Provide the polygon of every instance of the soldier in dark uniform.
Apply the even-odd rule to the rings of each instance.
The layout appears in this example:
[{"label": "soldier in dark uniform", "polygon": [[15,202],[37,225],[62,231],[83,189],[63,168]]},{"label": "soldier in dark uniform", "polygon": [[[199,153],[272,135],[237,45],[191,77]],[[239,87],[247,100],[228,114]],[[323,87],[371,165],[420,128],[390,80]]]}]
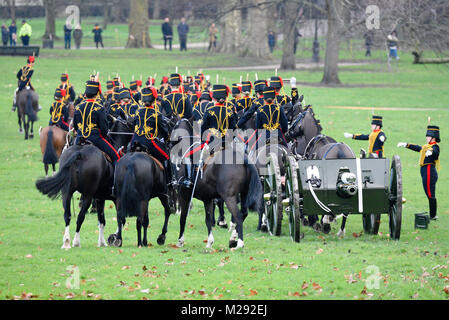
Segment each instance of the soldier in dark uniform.
[{"label": "soldier in dark uniform", "polygon": [[108,131],[108,127],[106,117],[106,113],[104,109],[98,102],[96,98],[98,95],[100,86],[99,82],[89,80],[87,81],[85,95],[86,99],[75,108],[74,121],[74,127],[77,131],[75,143],[78,144],[84,139],[91,142],[110,157],[115,168],[116,163],[120,158],[120,156],[115,148],[106,139]]},{"label": "soldier in dark uniform", "polygon": [[50,108],[50,112],[51,118],[49,122],[49,126],[55,125],[66,131],[69,131],[69,112],[67,107],[64,102],[64,98],[67,93],[64,89],[57,88],[55,92],[54,97],[55,101],[53,103]]},{"label": "soldier in dark uniform", "polygon": [[137,143],[144,147],[150,155],[154,156],[158,160],[164,165],[166,177],[166,182],[170,188],[175,182],[169,155],[169,151],[165,141],[168,141],[168,125],[165,121],[163,116],[155,106],[155,102],[158,96],[156,88],[144,88],[142,91],[142,100],[144,104],[144,107],[138,110],[134,119],[134,134],[129,144],[129,149],[133,150]]},{"label": "soldier in dark uniform", "polygon": [[251,81],[242,81],[242,91],[243,97],[236,102],[236,112],[238,113],[242,111],[246,111],[251,107],[253,98],[251,97],[252,85]]},{"label": "soldier in dark uniform", "polygon": [[237,101],[239,101],[241,97],[242,92],[242,88],[241,84],[233,83],[231,89],[232,98],[230,102],[234,105],[234,109],[237,113]]},{"label": "soldier in dark uniform", "polygon": [[69,77],[67,73],[63,73],[62,75],[61,73],[61,83],[58,88],[65,90],[67,94],[66,95],[64,98],[64,103],[73,103],[76,99],[77,96],[73,87],[69,82]]},{"label": "soldier in dark uniform", "polygon": [[286,104],[291,102],[291,100],[289,96],[284,94],[281,94],[281,90],[283,87],[283,80],[281,77],[277,76],[272,76],[270,79],[270,86],[274,88],[275,88],[275,92],[276,96],[275,101],[278,104],[282,106]]},{"label": "soldier in dark uniform", "polygon": [[165,76],[164,76],[161,81],[160,85],[159,92],[162,97],[164,97],[170,93],[171,91],[171,89],[168,82],[169,78]]},{"label": "soldier in dark uniform", "polygon": [[180,118],[184,118],[189,119],[192,117],[192,106],[189,98],[187,94],[182,93],[182,88],[181,86],[182,82],[182,78],[180,74],[171,74],[169,81],[170,86],[171,85],[172,89],[171,93],[165,96],[162,102],[161,107],[166,116],[170,118],[173,116]]},{"label": "soldier in dark uniform", "polygon": [[108,80],[110,81],[107,81],[107,89],[105,99],[105,104],[104,106],[107,111],[108,112],[109,112],[111,105],[115,102],[114,97],[114,84],[112,80]]},{"label": "soldier in dark uniform", "polygon": [[404,147],[417,152],[420,152],[420,157],[419,161],[423,187],[429,202],[429,206],[430,218],[433,220],[437,220],[437,201],[435,192],[436,190],[436,183],[438,179],[438,172],[440,165],[439,155],[440,153],[440,149],[438,144],[440,141],[439,127],[437,126],[430,125],[427,127],[426,138],[427,144],[423,145],[423,146],[411,144],[404,142],[399,142],[397,147]]},{"label": "soldier in dark uniform", "polygon": [[127,118],[130,117],[134,117],[139,107],[134,101],[132,98],[130,91],[128,88],[122,88],[120,91],[119,100],[120,98],[120,107],[125,113]]},{"label": "soldier in dark uniform", "polygon": [[203,91],[199,99],[199,103],[194,107],[193,112],[193,120],[202,122],[203,117],[206,112],[207,108],[212,104],[212,93],[208,91]]},{"label": "soldier in dark uniform", "polygon": [[384,158],[384,144],[387,138],[385,134],[382,130],[382,117],[373,115],[371,124],[372,126],[372,132],[369,134],[358,134],[344,133],[345,138],[351,138],[357,140],[369,140],[369,154],[375,154],[379,158]]},{"label": "soldier in dark uniform", "polygon": [[135,82],[135,86],[131,87],[130,85],[130,89],[135,91],[133,95],[133,99],[137,104],[141,104],[141,93],[142,87],[141,89],[142,84],[142,80],[136,80]]},{"label": "soldier in dark uniform", "polygon": [[287,143],[283,134],[288,131],[288,121],[284,112],[282,105],[276,103],[276,92],[274,87],[265,87],[263,94],[264,98],[264,105],[258,108],[256,119],[256,150],[260,144],[259,140],[266,143],[273,133],[273,132],[277,132],[278,141],[273,142],[275,143],[279,143],[287,147]]},{"label": "soldier in dark uniform", "polygon": [[264,102],[263,96],[263,92],[266,86],[267,86],[267,82],[264,80],[256,80],[254,83],[256,97],[254,98],[251,106],[240,118],[238,122],[238,128],[242,128],[246,122],[250,119],[257,110],[259,107],[263,106]]},{"label": "soldier in dark uniform", "polygon": [[35,60],[35,56],[29,56],[27,60],[27,65],[23,66],[18,72],[16,76],[18,80],[18,87],[15,92],[13,100],[12,112],[14,112],[16,108],[16,104],[17,94],[22,90],[28,87],[32,90],[34,91],[34,87],[32,85],[30,81],[32,76],[34,72],[33,68]]}]

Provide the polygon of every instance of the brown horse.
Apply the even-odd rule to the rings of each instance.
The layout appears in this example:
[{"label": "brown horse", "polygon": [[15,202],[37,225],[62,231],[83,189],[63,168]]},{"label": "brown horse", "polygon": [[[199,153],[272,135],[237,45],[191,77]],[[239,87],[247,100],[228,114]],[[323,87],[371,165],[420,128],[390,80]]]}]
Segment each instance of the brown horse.
[{"label": "brown horse", "polygon": [[50,163],[52,165],[53,175],[56,171],[55,165],[58,162],[66,142],[68,132],[54,125],[45,127],[39,130],[41,151],[43,156],[42,160],[44,164],[45,173],[48,177],[48,171]]}]

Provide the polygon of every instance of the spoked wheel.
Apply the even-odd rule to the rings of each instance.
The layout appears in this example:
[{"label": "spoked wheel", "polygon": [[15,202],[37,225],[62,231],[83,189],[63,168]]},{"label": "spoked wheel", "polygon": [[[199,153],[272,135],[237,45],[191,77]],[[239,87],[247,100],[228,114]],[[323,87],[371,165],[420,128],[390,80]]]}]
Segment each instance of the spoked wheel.
[{"label": "spoked wheel", "polygon": [[293,156],[289,156],[286,158],[286,162],[284,166],[285,170],[285,194],[286,198],[283,203],[288,214],[289,220],[289,227],[291,239],[295,242],[300,242],[301,235],[300,230],[300,212],[298,178],[298,166],[296,160]]},{"label": "spoked wheel", "polygon": [[368,234],[372,234],[377,235],[378,233],[379,228],[380,224],[381,216],[380,214],[365,214],[362,216],[363,222],[363,228],[365,233]]},{"label": "spoked wheel", "polygon": [[282,216],[283,212],[282,201],[282,189],[281,182],[280,169],[277,157],[275,153],[270,153],[270,155],[267,159],[267,174],[264,180],[264,200],[265,212],[267,219],[268,230],[271,236],[272,235],[280,236],[281,232]]},{"label": "spoked wheel", "polygon": [[402,170],[400,158],[398,155],[393,156],[390,172],[390,178],[389,201],[389,220],[390,238],[396,240],[400,239],[401,226],[402,214]]}]

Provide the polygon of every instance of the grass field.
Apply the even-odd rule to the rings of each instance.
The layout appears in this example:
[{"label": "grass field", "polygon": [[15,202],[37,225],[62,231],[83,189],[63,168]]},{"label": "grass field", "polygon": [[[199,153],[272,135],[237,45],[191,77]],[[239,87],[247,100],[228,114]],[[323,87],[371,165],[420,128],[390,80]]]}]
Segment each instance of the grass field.
[{"label": "grass field", "polygon": [[[163,224],[163,211],[158,200],[150,202],[149,248],[136,248],[135,219],[128,219],[122,248],[97,248],[97,215],[87,215],[81,233],[81,247],[66,251],[61,249],[64,226],[61,201],[52,201],[38,193],[34,186],[36,179],[44,174],[38,137],[26,142],[17,131],[17,116],[10,111],[13,92],[16,86],[15,74],[24,63],[24,58],[0,57],[0,72],[3,76],[0,85],[0,210],[0,299],[285,299],[448,299],[449,209],[447,200],[449,180],[446,151],[449,147],[446,124],[449,120],[449,96],[448,69],[443,66],[412,65],[411,56],[404,54],[400,62],[393,65],[390,72],[383,63],[341,68],[340,78],[348,87],[328,88],[314,86],[322,77],[321,71],[279,72],[284,79],[295,75],[298,81],[311,83],[300,87],[307,103],[312,104],[324,128],[324,133],[346,142],[358,153],[359,148],[367,148],[367,143],[344,139],[343,132],[369,132],[372,111],[384,117],[384,130],[388,138],[385,147],[387,158],[399,153],[403,164],[404,204],[401,241],[389,240],[388,217],[383,214],[379,236],[362,235],[362,219],[359,215],[349,217],[344,239],[336,238],[337,226],[327,236],[303,227],[305,237],[300,244],[293,243],[288,235],[288,225],[285,217],[282,237],[275,237],[256,231],[257,215],[251,212],[244,224],[245,249],[231,252],[228,247],[229,232],[216,228],[214,250],[206,251],[204,241],[207,237],[202,203],[196,202],[187,222],[186,245],[181,249],[176,248],[180,216],[171,216],[166,245],[158,246],[155,242]],[[117,73],[127,82],[133,76],[168,75],[178,66],[182,74],[195,73],[201,69],[214,80],[218,73],[229,85],[248,73],[254,81],[254,70],[224,71],[220,67],[244,65],[251,62],[226,55],[208,55],[201,50],[193,50],[185,54],[174,52],[168,54],[155,50],[104,50],[100,52],[83,51],[43,50],[36,63],[32,82],[40,95],[41,111],[35,129],[47,124],[52,96],[60,75],[66,68],[77,92],[83,91],[83,84],[93,70],[98,70],[103,81]],[[437,186],[439,220],[431,223],[428,230],[414,230],[414,214],[428,210],[427,200],[422,189],[417,153],[395,147],[398,141],[425,144],[424,135],[429,115],[433,124],[441,126],[441,169]],[[106,202],[106,236],[116,231],[115,210],[111,202]],[[76,267],[80,276],[80,288],[67,288],[66,284]],[[268,78],[274,71],[258,71],[259,78]],[[368,107],[368,109],[339,109],[334,107]],[[71,235],[73,239],[75,225],[75,215],[72,220]],[[387,111],[374,108],[396,108]]]}]

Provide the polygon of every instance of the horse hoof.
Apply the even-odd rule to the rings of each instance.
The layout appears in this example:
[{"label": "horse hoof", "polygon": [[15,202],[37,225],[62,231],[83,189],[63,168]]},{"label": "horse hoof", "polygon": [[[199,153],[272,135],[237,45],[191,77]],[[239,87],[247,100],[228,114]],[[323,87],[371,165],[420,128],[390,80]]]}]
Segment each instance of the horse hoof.
[{"label": "horse hoof", "polygon": [[309,226],[309,223],[307,219],[306,218],[302,218],[304,219],[301,219],[303,226]]},{"label": "horse hoof", "polygon": [[268,231],[268,226],[266,225],[262,225],[261,227],[261,231],[267,233]]},{"label": "horse hoof", "polygon": [[160,235],[157,239],[158,246],[159,245],[164,245],[166,238],[166,236],[164,235]]},{"label": "horse hoof", "polygon": [[331,225],[329,224],[323,224],[323,231],[325,234],[329,234],[331,230]]},{"label": "horse hoof", "polygon": [[311,227],[317,232],[321,232],[322,228],[320,223],[316,223]]},{"label": "horse hoof", "polygon": [[218,226],[222,228],[227,229],[228,227],[227,223],[224,221],[219,221],[217,224]]},{"label": "horse hoof", "polygon": [[120,247],[121,247],[122,243],[122,240],[115,234],[111,234],[108,238],[108,242],[109,246]]},{"label": "horse hoof", "polygon": [[230,240],[229,243],[229,248],[236,248],[237,246],[237,241],[235,240]]},{"label": "horse hoof", "polygon": [[18,132],[19,134],[23,134],[24,130],[23,132],[23,129],[19,129]]}]

